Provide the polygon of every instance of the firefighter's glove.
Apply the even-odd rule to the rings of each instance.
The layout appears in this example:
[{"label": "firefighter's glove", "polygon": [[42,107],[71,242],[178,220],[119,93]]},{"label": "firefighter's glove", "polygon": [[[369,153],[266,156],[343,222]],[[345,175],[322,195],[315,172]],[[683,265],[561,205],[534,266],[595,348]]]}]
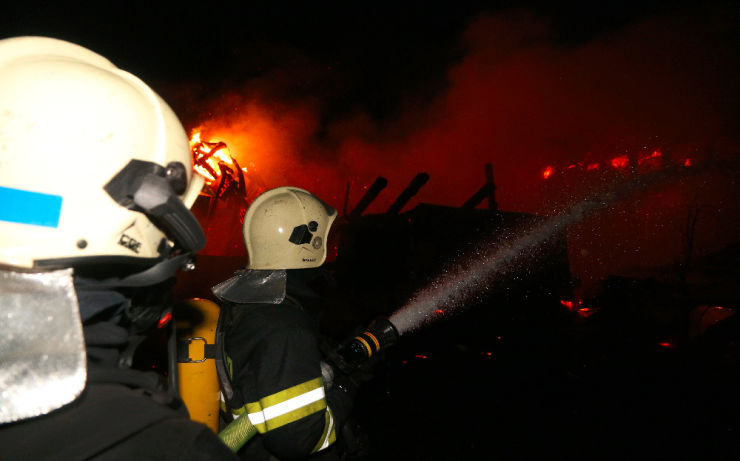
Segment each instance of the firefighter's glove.
[{"label": "firefighter's glove", "polygon": [[360,365],[349,375],[353,380],[359,384],[365,383],[370,381],[374,378],[375,374],[374,370],[376,369],[380,360],[375,357],[373,357],[365,363]]},{"label": "firefighter's glove", "polygon": [[350,401],[354,401],[357,395],[361,383],[357,381],[350,375],[345,375],[340,373],[339,375],[335,376],[334,380],[332,384],[332,390],[341,394],[347,397]]},{"label": "firefighter's glove", "polygon": [[343,386],[343,393],[354,395],[359,387],[365,382],[369,381],[374,377],[370,366],[363,366],[349,373],[347,373],[332,363],[327,361],[322,361],[321,364],[322,377],[327,389],[332,389],[338,386]]}]

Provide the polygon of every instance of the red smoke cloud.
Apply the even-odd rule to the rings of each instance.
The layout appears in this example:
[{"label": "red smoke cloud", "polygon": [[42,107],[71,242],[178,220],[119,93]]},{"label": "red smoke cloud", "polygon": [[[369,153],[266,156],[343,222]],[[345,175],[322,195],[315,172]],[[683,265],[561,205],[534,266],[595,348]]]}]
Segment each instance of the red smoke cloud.
[{"label": "red smoke cloud", "polygon": [[[351,185],[350,210],[378,174],[387,177],[390,185],[367,212],[383,212],[417,172],[426,171],[431,179],[409,206],[419,201],[456,206],[464,203],[484,182],[484,163],[493,163],[499,206],[504,210],[554,214],[566,196],[545,186],[542,173],[549,164],[564,167],[575,162],[609,164],[612,159],[660,148],[676,157],[712,152],[721,156],[738,152],[737,121],[738,94],[735,83],[740,77],[735,61],[737,46],[731,43],[734,24],[719,12],[706,8],[656,17],[620,29],[589,43],[564,47],[550,40],[547,28],[525,12],[476,18],[461,37],[468,53],[449,69],[447,90],[432,100],[420,101],[410,94],[397,118],[378,122],[359,111],[340,122],[321,128],[320,101],[273,99],[260,90],[270,77],[219,97],[196,122],[205,139],[224,140],[241,164],[252,168],[271,186],[290,184],[309,189],[341,211],[348,181]],[[664,263],[680,257],[683,222],[689,206],[704,206],[702,223],[713,223],[728,211],[737,223],[738,204],[717,205],[723,194],[738,192],[736,186],[726,184],[727,177],[707,178],[629,205],[615,206],[611,215],[591,219],[572,230],[571,248],[575,273],[592,280],[619,268],[641,263]],[[738,235],[731,230],[723,243],[701,236],[708,249],[716,249]],[[281,73],[280,85],[301,78]],[[658,229],[663,236],[659,245],[654,244]],[[701,188],[707,181],[724,184]],[[272,95],[276,90],[274,81],[269,84]]]}]

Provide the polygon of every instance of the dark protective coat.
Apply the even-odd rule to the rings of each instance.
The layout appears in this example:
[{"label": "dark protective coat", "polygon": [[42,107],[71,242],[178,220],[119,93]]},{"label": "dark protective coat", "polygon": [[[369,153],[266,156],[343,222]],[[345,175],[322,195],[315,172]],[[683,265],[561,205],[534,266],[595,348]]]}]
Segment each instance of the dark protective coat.
[{"label": "dark protective coat", "polygon": [[143,338],[145,330],[151,331],[152,321],[155,326],[163,309],[159,295],[144,292],[145,297],[137,296],[144,304],[136,306],[127,295],[111,290],[77,290],[88,358],[88,376],[86,388],[78,399],[54,412],[40,417],[0,426],[0,458],[4,461],[55,460],[178,460],[209,461],[238,459],[205,425],[191,421],[180,401],[162,386],[163,376],[153,372],[135,370],[120,364],[137,337]]},{"label": "dark protective coat", "polygon": [[317,452],[335,440],[336,435],[346,420],[352,407],[352,394],[339,385],[326,391],[323,386],[318,333],[318,313],[321,308],[321,299],[310,290],[304,280],[311,271],[288,271],[286,298],[279,304],[252,303],[248,304],[225,303],[222,311],[225,316],[226,353],[231,363],[234,397],[230,403],[231,411],[270,416],[269,405],[300,399],[316,393],[320,400],[309,399],[310,404],[299,403],[291,413],[273,419],[274,424],[256,425],[261,434],[250,441],[239,454],[245,459],[269,459],[270,454],[281,459],[301,458]]}]

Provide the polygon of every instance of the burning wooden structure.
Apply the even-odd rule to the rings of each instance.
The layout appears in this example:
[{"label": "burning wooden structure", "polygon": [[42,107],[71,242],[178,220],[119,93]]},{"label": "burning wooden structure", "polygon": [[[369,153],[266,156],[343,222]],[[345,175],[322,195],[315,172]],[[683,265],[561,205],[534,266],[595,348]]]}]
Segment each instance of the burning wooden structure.
[{"label": "burning wooden structure", "polygon": [[[504,245],[507,240],[543,221],[543,217],[531,214],[500,211],[496,201],[492,167],[489,163],[485,170],[485,182],[461,207],[452,207],[421,203],[406,212],[402,209],[426,183],[429,177],[426,173],[419,173],[400,194],[385,213],[363,215],[364,211],[381,192],[388,182],[380,176],[345,219],[337,223],[339,236],[337,257],[330,266],[347,295],[354,298],[352,302],[364,309],[367,317],[388,314],[408,300],[411,295],[431,282],[454,264],[466,264],[467,260],[476,258],[476,250],[482,245]],[[560,300],[570,296],[571,282],[565,231],[544,242],[537,250],[537,257],[526,267],[514,268],[491,284],[486,293],[481,293],[472,304],[487,305],[501,313],[516,304],[559,305]],[[477,207],[487,199],[487,208]]]},{"label": "burning wooden structure", "polygon": [[205,187],[193,206],[193,211],[203,226],[208,238],[206,246],[202,254],[216,256],[246,256],[244,247],[241,243],[241,225],[249,202],[268,188],[256,172],[241,166],[230,153],[227,144],[221,141],[210,142],[201,140],[199,132],[195,132],[191,138],[190,144],[193,155],[194,168],[205,180]]}]

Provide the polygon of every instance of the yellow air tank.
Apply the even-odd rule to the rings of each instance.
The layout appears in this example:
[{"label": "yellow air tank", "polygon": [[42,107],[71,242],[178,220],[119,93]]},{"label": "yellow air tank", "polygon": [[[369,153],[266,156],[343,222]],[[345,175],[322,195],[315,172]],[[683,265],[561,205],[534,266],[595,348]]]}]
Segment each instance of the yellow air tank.
[{"label": "yellow air tank", "polygon": [[220,388],[214,357],[216,332],[220,310],[217,304],[209,300],[196,298],[185,301],[175,306],[174,317],[178,340],[178,370],[179,392],[188,410],[192,420],[203,423],[209,427],[214,433],[218,433],[219,417],[219,394]]}]

